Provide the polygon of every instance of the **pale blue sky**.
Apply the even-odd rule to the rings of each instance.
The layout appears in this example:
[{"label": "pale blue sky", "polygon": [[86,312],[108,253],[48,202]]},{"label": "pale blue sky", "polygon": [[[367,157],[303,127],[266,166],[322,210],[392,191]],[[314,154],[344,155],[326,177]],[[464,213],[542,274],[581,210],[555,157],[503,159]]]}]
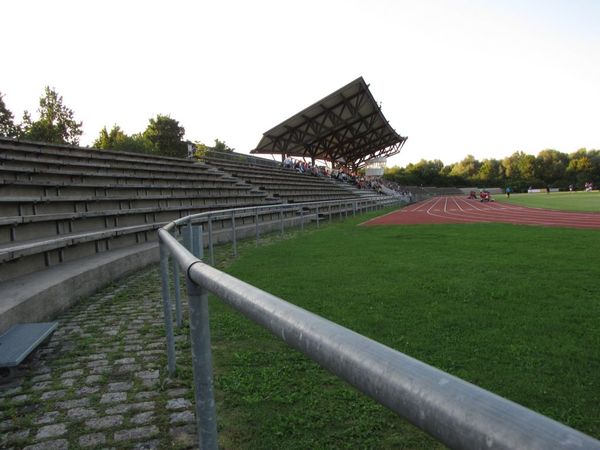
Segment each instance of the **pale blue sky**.
[{"label": "pale blue sky", "polygon": [[523,1],[460,0],[278,1],[119,1],[13,0],[0,3],[5,42],[0,73],[0,89],[9,108],[19,119],[24,109],[35,110],[44,85],[54,86],[84,124],[83,144],[90,144],[103,126],[118,123],[127,133],[141,132],[156,113],[169,114],[186,128],[186,138],[211,144],[215,137],[246,153],[257,144],[263,132],[362,74],[395,130],[410,137],[401,154],[390,161],[401,165],[424,158],[455,162],[470,153],[479,158],[502,157],[520,149],[531,154],[548,147],[571,153],[579,147],[600,148],[600,1],[567,0]]}]

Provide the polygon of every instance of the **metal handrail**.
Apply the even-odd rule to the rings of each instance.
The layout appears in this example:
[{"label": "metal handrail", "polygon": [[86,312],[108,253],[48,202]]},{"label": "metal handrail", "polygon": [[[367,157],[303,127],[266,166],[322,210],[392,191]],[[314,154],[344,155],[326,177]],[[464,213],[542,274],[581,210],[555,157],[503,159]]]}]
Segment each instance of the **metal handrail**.
[{"label": "metal handrail", "polygon": [[174,227],[166,227],[158,231],[161,247],[168,252],[187,275],[197,420],[201,449],[217,449],[217,442],[208,323],[208,292],[213,293],[230,306],[375,400],[398,414],[451,448],[464,449],[600,449],[600,441],[542,415],[417,360],[305,310],[207,265],[181,245],[169,232]]}]

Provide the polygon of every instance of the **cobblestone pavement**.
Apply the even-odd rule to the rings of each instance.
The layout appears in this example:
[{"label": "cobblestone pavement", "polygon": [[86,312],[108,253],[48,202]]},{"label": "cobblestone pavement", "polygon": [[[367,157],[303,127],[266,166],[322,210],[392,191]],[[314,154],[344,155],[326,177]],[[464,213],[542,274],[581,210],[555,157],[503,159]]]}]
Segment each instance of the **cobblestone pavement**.
[{"label": "cobblestone pavement", "polygon": [[[154,266],[111,285],[67,311],[59,319],[59,326],[50,339],[28,358],[19,368],[16,377],[0,385],[0,447],[8,449],[99,449],[103,448],[130,449],[194,448],[196,441],[192,386],[181,378],[168,378],[166,370],[166,351],[158,269]],[[188,339],[188,328],[175,328],[177,347],[186,347]]]}]

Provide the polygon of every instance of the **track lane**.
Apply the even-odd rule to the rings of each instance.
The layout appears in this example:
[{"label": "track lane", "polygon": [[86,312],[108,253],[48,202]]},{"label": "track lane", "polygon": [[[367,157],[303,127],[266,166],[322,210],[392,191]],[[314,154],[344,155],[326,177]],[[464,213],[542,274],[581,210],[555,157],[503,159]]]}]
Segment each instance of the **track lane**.
[{"label": "track lane", "polygon": [[436,197],[412,205],[382,217],[376,218],[365,223],[366,225],[389,224],[459,223],[485,223],[496,222],[516,224],[582,228],[600,228],[600,213],[574,212],[551,210],[514,205],[498,202],[482,203],[477,200],[471,200],[460,197],[453,196],[451,197]]}]

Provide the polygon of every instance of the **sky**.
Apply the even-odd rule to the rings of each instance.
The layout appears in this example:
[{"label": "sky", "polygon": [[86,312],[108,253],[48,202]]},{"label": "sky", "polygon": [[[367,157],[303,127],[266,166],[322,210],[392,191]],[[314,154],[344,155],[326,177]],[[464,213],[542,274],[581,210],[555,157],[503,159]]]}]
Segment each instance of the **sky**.
[{"label": "sky", "polygon": [[5,103],[19,121],[25,108],[34,115],[45,86],[54,87],[84,127],[81,145],[91,145],[102,127],[117,124],[128,134],[144,131],[151,117],[168,114],[186,128],[186,138],[211,145],[216,137],[244,154],[254,148],[265,131],[362,75],[393,129],[408,139],[400,154],[388,160],[388,166],[435,158],[451,164],[470,154],[479,159],[505,157],[518,150],[533,154],[550,147],[568,153],[583,147],[600,149],[600,0],[304,0],[300,1],[226,0],[163,1],[109,0],[8,0],[0,3],[4,43],[0,63],[0,88]]}]

